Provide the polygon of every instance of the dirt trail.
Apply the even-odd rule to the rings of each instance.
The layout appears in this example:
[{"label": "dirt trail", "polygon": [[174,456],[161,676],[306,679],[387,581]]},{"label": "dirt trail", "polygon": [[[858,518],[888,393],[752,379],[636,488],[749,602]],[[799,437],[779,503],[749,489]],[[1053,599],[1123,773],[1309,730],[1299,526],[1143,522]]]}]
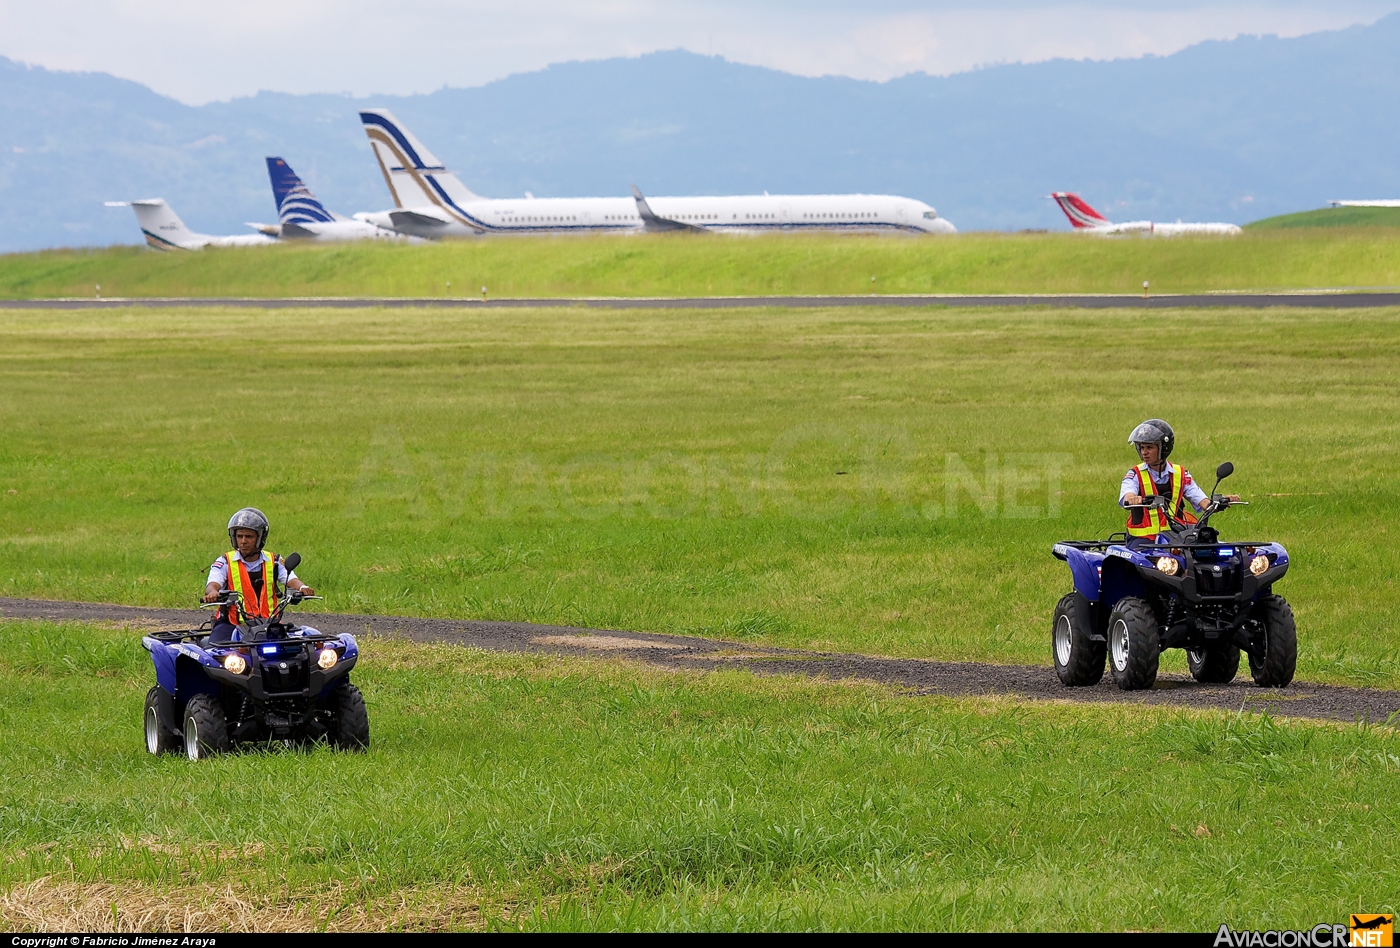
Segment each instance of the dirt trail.
[{"label": "dirt trail", "polygon": [[[1400,691],[1336,686],[1297,682],[1282,690],[1255,688],[1246,673],[1230,685],[1201,685],[1183,675],[1163,675],[1151,691],[1121,692],[1107,680],[1091,688],[1063,688],[1050,667],[902,659],[765,648],[706,638],[572,628],[521,623],[313,613],[298,613],[299,621],[325,631],[364,633],[428,643],[447,643],[501,651],[619,655],[662,667],[697,670],[744,668],[760,674],[794,674],[835,679],[856,678],[909,687],[922,694],[961,695],[1005,695],[1038,700],[1165,705],[1264,710],[1281,717],[1383,721],[1400,712]],[[66,602],[0,598],[0,617],[52,620],[126,622],[141,627],[193,628],[208,615],[194,611]]]}]

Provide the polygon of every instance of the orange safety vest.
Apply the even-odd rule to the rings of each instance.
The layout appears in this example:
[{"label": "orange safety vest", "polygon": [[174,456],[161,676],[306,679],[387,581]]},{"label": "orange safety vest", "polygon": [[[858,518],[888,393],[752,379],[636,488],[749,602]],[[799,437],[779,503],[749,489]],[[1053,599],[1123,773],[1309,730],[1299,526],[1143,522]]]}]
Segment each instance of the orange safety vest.
[{"label": "orange safety vest", "polygon": [[[1151,508],[1136,508],[1128,510],[1127,532],[1130,536],[1143,537],[1154,537],[1172,528],[1166,517],[1168,513],[1179,522],[1194,523],[1198,520],[1187,502],[1184,493],[1185,472],[1182,466],[1168,462],[1171,478],[1167,509]],[[1145,500],[1159,493],[1147,464],[1142,462],[1135,469],[1139,484],[1138,492]]]},{"label": "orange safety vest", "polygon": [[[241,604],[236,608],[241,618],[270,618],[278,606],[277,587],[277,557],[269,552],[263,551],[263,582],[260,594],[255,592],[250,575],[238,552],[234,550],[228,552],[224,557],[228,566],[227,588],[241,594]],[[222,612],[225,620],[235,624],[234,607],[230,606]]]}]

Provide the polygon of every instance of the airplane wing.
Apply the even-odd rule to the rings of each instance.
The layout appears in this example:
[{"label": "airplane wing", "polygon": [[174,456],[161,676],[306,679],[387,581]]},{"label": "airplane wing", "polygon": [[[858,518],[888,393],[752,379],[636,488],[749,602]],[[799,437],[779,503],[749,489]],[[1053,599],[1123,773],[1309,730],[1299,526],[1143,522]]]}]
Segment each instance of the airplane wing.
[{"label": "airplane wing", "polygon": [[644,229],[649,232],[680,231],[705,232],[704,228],[657,216],[652,210],[637,186],[633,184],[630,189],[636,203],[638,214],[643,221]]},{"label": "airplane wing", "polygon": [[261,233],[271,237],[279,237],[285,229],[287,225],[272,225],[253,222],[245,222],[245,225]]},{"label": "airplane wing", "polygon": [[395,226],[413,226],[430,228],[447,227],[451,222],[434,215],[420,211],[399,209],[389,212],[389,217]]}]

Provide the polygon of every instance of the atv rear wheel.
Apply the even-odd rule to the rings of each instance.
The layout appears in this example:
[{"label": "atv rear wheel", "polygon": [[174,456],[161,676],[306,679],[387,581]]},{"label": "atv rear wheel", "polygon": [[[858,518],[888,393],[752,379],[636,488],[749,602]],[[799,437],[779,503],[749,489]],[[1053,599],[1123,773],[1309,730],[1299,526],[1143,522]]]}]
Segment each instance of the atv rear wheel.
[{"label": "atv rear wheel", "polygon": [[368,716],[362,692],[354,685],[346,681],[331,692],[332,706],[335,712],[335,725],[331,733],[331,739],[334,746],[343,750],[368,750],[370,738]]},{"label": "atv rear wheel", "polygon": [[1092,641],[1092,606],[1082,594],[1076,591],[1065,595],[1056,606],[1052,626],[1052,656],[1057,674],[1065,686],[1089,686],[1097,684],[1103,676],[1106,656],[1106,643]]},{"label": "atv rear wheel", "polygon": [[144,715],[144,729],[146,748],[150,754],[159,755],[175,752],[180,745],[179,733],[174,718],[173,698],[158,685],[148,691],[145,702]]},{"label": "atv rear wheel", "polygon": [[1135,690],[1151,688],[1157,676],[1160,651],[1159,627],[1155,615],[1146,601],[1135,597],[1124,597],[1114,606],[1108,621],[1108,648],[1111,660],[1109,664],[1114,682],[1123,690]]},{"label": "atv rear wheel", "polygon": [[225,714],[222,707],[214,696],[207,694],[197,694],[189,699],[186,705],[183,728],[183,743],[186,756],[193,761],[208,758],[228,751],[230,747]]},{"label": "atv rear wheel", "polygon": [[1187,649],[1188,668],[1194,679],[1203,683],[1229,683],[1236,677],[1240,662],[1240,650],[1238,646],[1228,645],[1211,648]]},{"label": "atv rear wheel", "polygon": [[1263,658],[1249,654],[1249,663],[1252,676],[1257,686],[1282,688],[1291,683],[1295,672],[1297,646],[1295,621],[1289,604],[1280,596],[1266,596],[1255,603],[1254,644],[1263,648]]}]

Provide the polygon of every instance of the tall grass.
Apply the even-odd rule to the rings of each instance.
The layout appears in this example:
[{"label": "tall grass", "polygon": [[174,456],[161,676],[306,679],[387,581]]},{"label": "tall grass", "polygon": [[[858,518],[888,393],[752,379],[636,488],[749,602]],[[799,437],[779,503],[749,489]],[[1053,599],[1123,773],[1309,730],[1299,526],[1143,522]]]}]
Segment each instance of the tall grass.
[{"label": "tall grass", "polygon": [[481,239],[420,246],[347,245],[222,249],[164,254],[142,248],[49,251],[0,257],[0,299],[96,295],[139,297],[419,296],[476,297],[485,285],[488,295],[510,297],[925,293],[1138,293],[1145,280],[1158,292],[1400,286],[1400,233],[1381,227],[1312,229],[1264,229],[1233,238],[1103,239],[1071,234],[1026,235],[978,234],[916,239],[808,235],[729,237],[722,235]]},{"label": "tall grass", "polygon": [[1400,312],[1376,311],[1059,311],[781,310],[692,312],[367,310],[140,310],[0,314],[0,594],[188,607],[202,587],[206,566],[227,547],[226,518],[251,503],[272,516],[271,549],[305,555],[304,573],[334,610],[512,620],[711,635],[768,644],[925,657],[1048,664],[1048,619],[1070,576],[1048,550],[1059,539],[1103,536],[1123,526],[1116,485],[1134,458],[1126,434],[1144,417],[1165,417],[1178,427],[1177,458],[1202,477],[1227,458],[1239,471],[1226,486],[1254,502],[1218,518],[1226,538],[1280,540],[1294,559],[1281,586],[1299,618],[1300,678],[1393,686],[1400,681],[1400,556],[1391,540],[1396,502]]},{"label": "tall grass", "polygon": [[1023,706],[1003,701],[910,698],[880,687],[722,673],[690,676],[610,663],[367,640],[355,674],[368,699],[374,738],[368,755],[253,751],[199,764],[145,754],[139,723],[142,696],[151,679],[134,630],[0,623],[0,928],[55,928],[61,918],[82,917],[90,927],[180,926],[189,917],[202,927],[482,927],[564,929],[774,929],[1195,930],[1311,927],[1357,910],[1393,911],[1400,875],[1383,842],[1393,834],[1400,760],[1394,732],[1385,728],[1277,723],[1267,718],[1146,708]]}]

